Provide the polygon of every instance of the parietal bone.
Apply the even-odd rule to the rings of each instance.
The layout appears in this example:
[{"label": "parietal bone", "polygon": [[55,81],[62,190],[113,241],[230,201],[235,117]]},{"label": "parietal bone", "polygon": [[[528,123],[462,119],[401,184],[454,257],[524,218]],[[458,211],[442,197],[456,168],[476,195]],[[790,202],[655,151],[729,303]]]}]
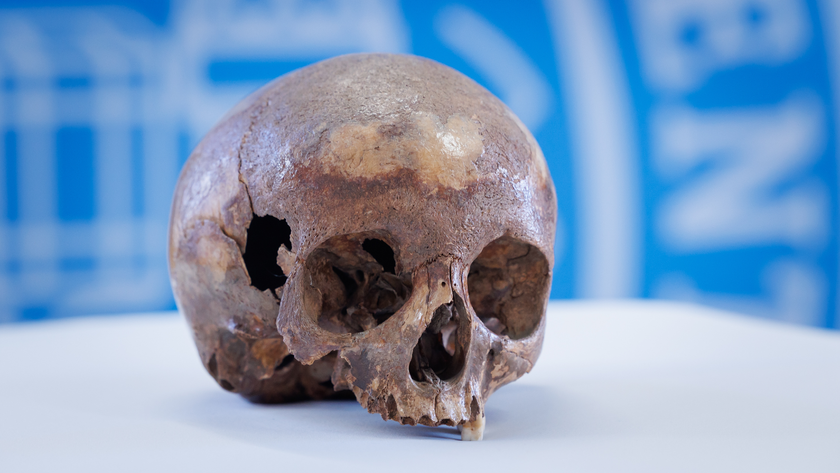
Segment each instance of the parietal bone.
[{"label": "parietal bone", "polygon": [[431,60],[406,55],[358,54],[333,58],[284,75],[248,97],[207,134],[188,159],[177,184],[170,221],[169,258],[171,279],[178,306],[187,318],[204,367],[222,387],[256,402],[268,403],[353,396],[369,411],[404,424],[459,426],[464,440],[481,440],[485,423],[484,403],[494,391],[533,369],[543,342],[546,306],[551,277],[556,216],[556,194],[541,151],[530,132],[500,100],[466,76]]}]

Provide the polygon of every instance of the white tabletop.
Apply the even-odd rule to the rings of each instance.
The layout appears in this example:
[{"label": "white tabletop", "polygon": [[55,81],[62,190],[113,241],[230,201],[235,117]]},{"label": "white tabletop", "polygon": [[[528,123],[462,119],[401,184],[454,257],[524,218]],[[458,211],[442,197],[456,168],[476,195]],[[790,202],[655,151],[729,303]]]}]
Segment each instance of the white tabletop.
[{"label": "white tabletop", "polygon": [[172,313],[83,319],[0,326],[0,471],[226,471],[354,471],[493,472],[497,471],[632,472],[840,472],[840,334],[761,321],[693,306],[659,302],[624,301],[551,303],[545,348],[533,372],[496,393],[488,402],[485,441],[460,443],[456,429],[402,426],[367,413],[355,401],[317,402],[273,406],[253,405],[219,388],[203,370],[183,319]]}]

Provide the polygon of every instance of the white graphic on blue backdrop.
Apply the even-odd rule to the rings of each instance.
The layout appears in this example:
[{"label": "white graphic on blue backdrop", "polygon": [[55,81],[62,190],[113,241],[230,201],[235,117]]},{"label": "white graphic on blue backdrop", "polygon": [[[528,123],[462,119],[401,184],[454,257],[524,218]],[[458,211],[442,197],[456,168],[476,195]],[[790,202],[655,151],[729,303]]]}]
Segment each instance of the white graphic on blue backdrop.
[{"label": "white graphic on blue backdrop", "polygon": [[[641,292],[641,226],[642,206],[639,188],[638,154],[628,87],[615,35],[604,5],[597,2],[556,0],[547,4],[553,26],[560,73],[564,87],[570,142],[575,207],[574,236],[569,247],[575,253],[563,255],[566,261],[574,260],[574,294],[581,297],[614,298],[638,296]],[[562,185],[555,177],[561,208],[563,204]],[[559,159],[550,162],[553,176],[557,176]]]},{"label": "white graphic on blue backdrop", "polygon": [[654,296],[696,301],[752,314],[811,325],[835,325],[837,319],[828,310],[837,296],[829,291],[836,278],[836,242],[829,237],[836,232],[831,212],[836,173],[824,171],[835,168],[834,139],[829,133],[830,94],[814,4],[789,0],[738,1],[638,0],[629,3],[629,24],[638,46],[637,60],[640,81],[634,93],[647,159],[645,166],[647,225],[647,293]]},{"label": "white graphic on blue backdrop", "polygon": [[0,0],[0,301],[0,321],[173,308],[166,267],[166,230],[171,194],[181,165],[199,138],[240,99],[276,76],[326,57],[357,51],[411,52],[436,59],[470,75],[506,101],[536,135],[548,160],[557,186],[560,216],[552,297],[662,297],[694,301],[773,319],[830,327],[837,327],[837,151],[832,88],[821,23],[831,24],[813,2],[788,0],[661,0],[524,2],[512,10],[505,2],[398,1],[117,0],[67,6],[56,0]]},{"label": "white graphic on blue backdrop", "polygon": [[804,53],[812,37],[812,33],[806,3],[798,0],[631,0],[630,5],[632,19],[643,64],[642,68],[645,79],[653,88],[670,91],[685,91],[701,87],[715,72],[748,64],[779,66],[796,59]]},{"label": "white graphic on blue backdrop", "polygon": [[[62,10],[0,10],[0,70],[3,86],[0,98],[2,114],[2,206],[6,211],[0,235],[4,271],[0,275],[0,319],[29,318],[124,309],[128,307],[157,308],[171,297],[165,283],[166,267],[158,262],[165,253],[164,240],[169,191],[177,172],[177,148],[165,142],[173,133],[171,113],[156,103],[162,89],[155,61],[155,31],[143,17],[130,11],[106,12],[82,8]],[[135,29],[135,35],[124,34],[126,29]],[[150,35],[138,42],[138,34]]]},{"label": "white graphic on blue backdrop", "polygon": [[171,196],[180,166],[198,137],[245,95],[273,77],[316,60],[338,54],[363,50],[404,51],[407,47],[404,23],[397,5],[391,2],[334,2],[328,5],[282,2],[173,2],[167,21],[161,26],[129,7],[0,8],[0,109],[2,113],[2,180],[4,188],[0,202],[5,214],[0,229],[0,320],[31,319],[91,313],[152,310],[174,307],[166,268],[166,232]]}]

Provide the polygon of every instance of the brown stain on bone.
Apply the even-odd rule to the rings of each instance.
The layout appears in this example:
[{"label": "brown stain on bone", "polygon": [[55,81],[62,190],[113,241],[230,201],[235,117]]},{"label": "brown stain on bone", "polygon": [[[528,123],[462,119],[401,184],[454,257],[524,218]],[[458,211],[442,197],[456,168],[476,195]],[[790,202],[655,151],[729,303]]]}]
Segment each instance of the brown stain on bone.
[{"label": "brown stain on bone", "polygon": [[462,189],[480,177],[476,164],[484,150],[479,124],[468,118],[458,115],[449,116],[444,123],[440,117],[426,112],[417,112],[406,118],[400,118],[390,123],[378,121],[366,124],[350,123],[334,128],[329,135],[329,145],[320,157],[321,164],[329,174],[339,174],[349,178],[377,178],[402,169],[412,169],[424,183],[431,185],[439,184],[456,189]]},{"label": "brown stain on bone", "polygon": [[254,341],[250,348],[250,355],[255,359],[259,361],[259,365],[263,368],[264,372],[259,377],[259,379],[266,379],[272,376],[277,364],[277,360],[283,360],[289,353],[288,347],[284,344],[281,338],[266,338]]}]

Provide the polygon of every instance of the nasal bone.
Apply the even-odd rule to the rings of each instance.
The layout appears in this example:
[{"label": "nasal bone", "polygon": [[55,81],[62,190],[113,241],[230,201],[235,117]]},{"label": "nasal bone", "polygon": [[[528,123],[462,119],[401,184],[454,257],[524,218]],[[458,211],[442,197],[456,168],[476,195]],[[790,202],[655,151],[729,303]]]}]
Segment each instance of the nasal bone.
[{"label": "nasal bone", "polygon": [[428,304],[433,310],[443,304],[450,304],[453,300],[453,286],[451,272],[451,262],[449,258],[434,260],[429,266],[429,293]]}]

